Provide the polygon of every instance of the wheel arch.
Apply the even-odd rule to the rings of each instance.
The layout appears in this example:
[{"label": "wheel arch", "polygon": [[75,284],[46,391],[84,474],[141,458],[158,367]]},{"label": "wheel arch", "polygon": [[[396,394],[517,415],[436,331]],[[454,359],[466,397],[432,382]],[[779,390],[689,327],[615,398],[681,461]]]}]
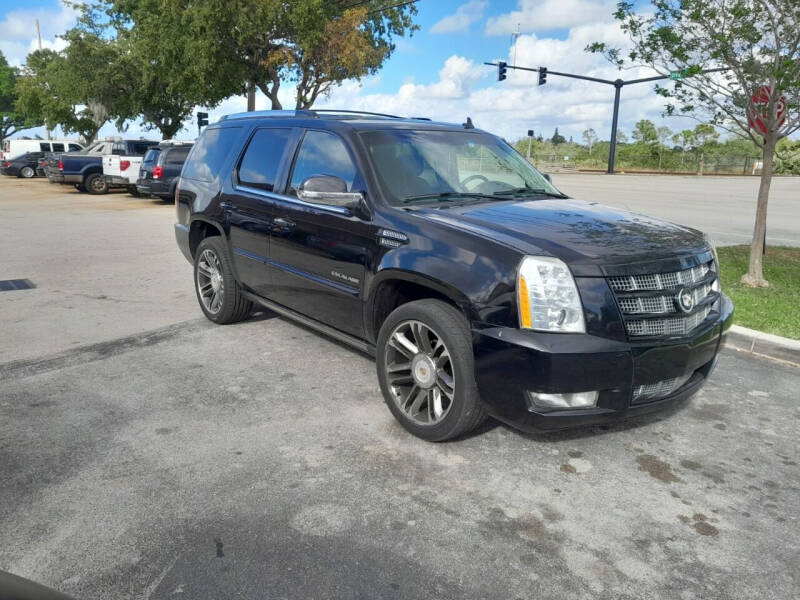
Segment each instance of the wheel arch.
[{"label": "wheel arch", "polygon": [[191,255],[194,259],[197,248],[202,241],[207,237],[216,236],[226,237],[223,229],[219,224],[212,221],[201,218],[194,218],[189,227],[189,249]]},{"label": "wheel arch", "polygon": [[365,331],[369,340],[374,343],[377,339],[380,328],[388,315],[396,308],[405,303],[426,298],[438,299],[453,306],[465,315],[468,321],[473,321],[477,316],[468,297],[456,288],[440,280],[415,272],[391,268],[380,271],[372,281],[365,311]]}]

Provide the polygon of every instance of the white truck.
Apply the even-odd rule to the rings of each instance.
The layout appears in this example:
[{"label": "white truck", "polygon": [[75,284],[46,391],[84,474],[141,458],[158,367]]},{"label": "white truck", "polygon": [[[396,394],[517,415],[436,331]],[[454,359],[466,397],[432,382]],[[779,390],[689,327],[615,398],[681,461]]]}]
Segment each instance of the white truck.
[{"label": "white truck", "polygon": [[115,142],[112,148],[112,153],[104,155],[102,161],[104,177],[108,187],[125,187],[133,196],[139,196],[136,185],[144,155],[150,147],[155,146],[158,142],[146,140],[140,140],[134,141],[129,140]]}]

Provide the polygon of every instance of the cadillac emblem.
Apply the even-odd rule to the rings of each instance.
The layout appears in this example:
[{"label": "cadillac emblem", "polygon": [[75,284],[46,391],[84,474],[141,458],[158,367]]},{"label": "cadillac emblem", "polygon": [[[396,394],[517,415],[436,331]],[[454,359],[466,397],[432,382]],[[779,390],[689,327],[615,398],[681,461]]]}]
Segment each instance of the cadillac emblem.
[{"label": "cadillac emblem", "polygon": [[687,288],[682,288],[678,293],[675,299],[678,306],[681,311],[685,313],[688,313],[692,311],[695,305],[694,296],[693,292]]}]

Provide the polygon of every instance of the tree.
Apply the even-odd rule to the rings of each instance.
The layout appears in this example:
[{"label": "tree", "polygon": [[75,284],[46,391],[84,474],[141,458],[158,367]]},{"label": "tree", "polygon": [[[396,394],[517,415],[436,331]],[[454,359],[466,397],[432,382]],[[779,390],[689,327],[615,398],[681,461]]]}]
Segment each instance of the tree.
[{"label": "tree", "polygon": [[616,132],[616,137],[617,143],[622,144],[624,144],[628,142],[628,138],[626,134],[620,129],[618,128]]},{"label": "tree", "polygon": [[683,152],[685,152],[691,148],[696,144],[696,138],[694,133],[691,129],[687,129],[673,135],[672,140],[675,144],[677,144],[681,146]]},{"label": "tree", "polygon": [[588,147],[590,157],[591,155],[594,144],[598,141],[598,136],[593,128],[589,128],[584,130],[582,136]]},{"label": "tree", "polygon": [[659,163],[658,168],[661,169],[663,157],[663,151],[664,151],[666,142],[669,140],[672,134],[672,130],[665,126],[660,126],[662,127],[658,127],[656,131],[659,145]]},{"label": "tree", "polygon": [[[332,87],[348,79],[357,79],[375,72],[394,51],[393,37],[416,30],[411,18],[417,13],[414,5],[398,5],[390,0],[371,0],[349,3],[321,0],[176,0],[166,3],[161,0],[107,0],[107,13],[115,25],[146,41],[149,59],[160,65],[176,65],[172,89],[179,89],[191,97],[201,96],[203,105],[214,105],[230,95],[260,89],[270,101],[273,109],[282,109],[279,93],[282,83],[289,82],[296,84],[296,108],[308,108]],[[254,96],[250,94],[249,110],[254,109]]]},{"label": "tree", "polygon": [[20,113],[15,106],[18,95],[17,83],[19,76],[18,69],[9,65],[1,51],[0,54],[0,142],[17,132],[41,125],[37,120]]},{"label": "tree", "polygon": [[638,143],[652,143],[658,141],[658,134],[655,126],[650,120],[639,120],[636,124],[632,133],[633,140]]},{"label": "tree", "polygon": [[715,127],[709,124],[701,123],[694,128],[693,134],[693,138],[697,146],[703,147],[716,142],[719,138],[719,134],[716,130]]},{"label": "tree", "polygon": [[[767,0],[652,0],[652,9],[637,15],[633,2],[621,2],[614,16],[631,39],[631,48],[627,53],[599,42],[587,46],[587,50],[602,53],[621,68],[627,64],[648,65],[664,75],[676,71],[683,76],[670,87],[656,86],[656,91],[667,99],[666,114],[682,113],[719,127],[748,136],[761,149],[763,161],[748,271],[741,279],[746,286],[769,286],[763,275],[763,248],[765,240],[767,209],[776,149],[779,140],[800,129],[800,2],[793,0],[778,2]],[[749,121],[752,117],[762,121],[763,128],[751,128]],[[702,72],[712,68],[725,70],[711,73]]]},{"label": "tree", "polygon": [[558,145],[562,144],[566,142],[566,138],[560,134],[559,135],[558,128],[556,127],[553,135],[550,141],[554,145]]}]

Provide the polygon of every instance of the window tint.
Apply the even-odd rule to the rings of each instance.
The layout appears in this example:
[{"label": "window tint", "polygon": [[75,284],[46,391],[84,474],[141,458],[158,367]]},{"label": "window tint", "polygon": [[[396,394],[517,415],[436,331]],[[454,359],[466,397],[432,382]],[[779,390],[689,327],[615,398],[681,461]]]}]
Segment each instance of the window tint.
[{"label": "window tint", "polygon": [[212,181],[217,178],[226,160],[232,152],[232,146],[237,140],[241,132],[241,128],[235,127],[213,127],[205,130],[199,141],[195,145],[182,171],[182,177],[206,181]]},{"label": "window tint", "polygon": [[69,151],[78,151],[82,150],[82,147],[80,145],[71,143],[68,145]]},{"label": "window tint", "polygon": [[137,142],[132,144],[132,149],[133,155],[144,155],[147,151],[149,147],[153,145],[153,142],[145,141],[147,142]]},{"label": "window tint", "polygon": [[306,132],[293,169],[290,191],[291,195],[297,195],[296,191],[307,178],[319,175],[331,175],[341,178],[346,183],[348,191],[352,191],[352,187],[356,177],[356,168],[344,143],[338,136],[326,132],[310,130]]},{"label": "window tint", "polygon": [[287,144],[291,129],[285,128],[283,129],[260,129],[255,132],[247,148],[240,164],[238,177],[240,184],[269,191],[273,191],[274,186],[281,160]]},{"label": "window tint", "polygon": [[53,143],[52,146],[52,151],[55,152],[63,152],[65,148],[63,143]]},{"label": "window tint", "polygon": [[184,163],[191,147],[187,145],[186,147],[182,147],[170,149],[167,154],[166,159],[166,164],[171,164],[175,165]]},{"label": "window tint", "polygon": [[159,156],[161,152],[160,149],[154,148],[149,150],[148,150],[144,157],[142,164],[148,166],[156,164]]},{"label": "window tint", "polygon": [[39,144],[40,146],[40,150],[44,152],[48,152],[51,150],[50,145],[50,143],[44,142],[43,142]]}]

